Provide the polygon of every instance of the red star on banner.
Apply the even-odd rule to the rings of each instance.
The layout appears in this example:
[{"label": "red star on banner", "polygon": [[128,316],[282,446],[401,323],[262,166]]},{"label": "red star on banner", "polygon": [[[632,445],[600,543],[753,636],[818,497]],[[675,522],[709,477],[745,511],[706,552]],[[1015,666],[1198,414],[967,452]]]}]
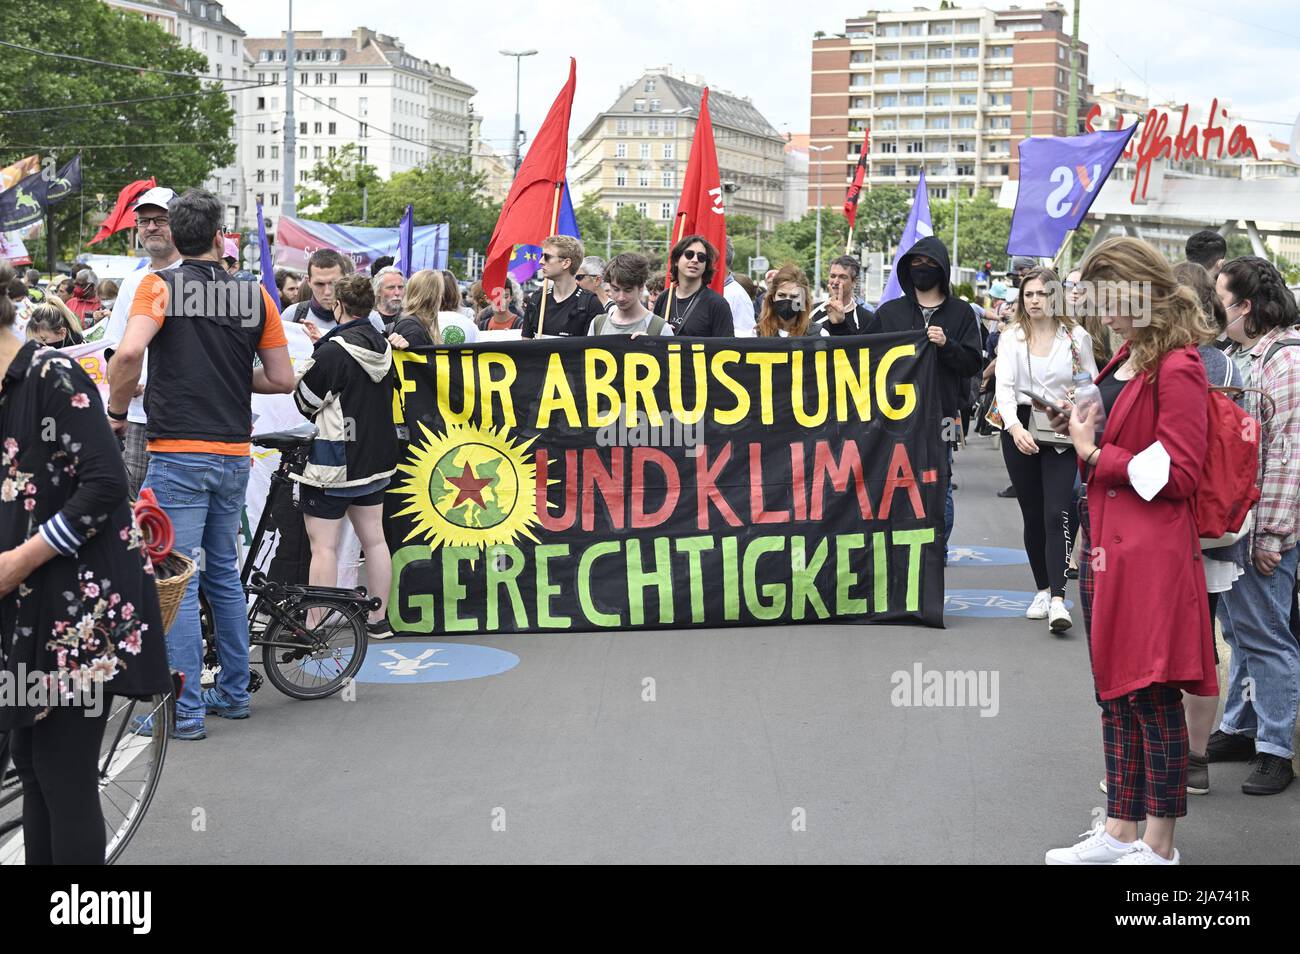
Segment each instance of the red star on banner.
[{"label": "red star on banner", "polygon": [[470,464],[466,462],[461,477],[449,477],[446,482],[457,488],[459,492],[453,504],[453,508],[468,500],[473,500],[481,508],[486,506],[480,492],[492,482],[490,478],[478,478],[473,474]]}]

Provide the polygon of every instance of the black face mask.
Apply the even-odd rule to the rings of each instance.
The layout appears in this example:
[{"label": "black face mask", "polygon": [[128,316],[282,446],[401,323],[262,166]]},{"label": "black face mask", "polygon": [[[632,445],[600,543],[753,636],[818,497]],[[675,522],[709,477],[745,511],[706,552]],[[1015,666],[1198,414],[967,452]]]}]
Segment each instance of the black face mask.
[{"label": "black face mask", "polygon": [[913,264],[909,270],[914,287],[918,290],[924,292],[934,289],[941,282],[943,272],[939,267]]},{"label": "black face mask", "polygon": [[783,321],[790,321],[797,317],[801,312],[798,301],[789,299],[773,301],[773,309],[776,315]]}]

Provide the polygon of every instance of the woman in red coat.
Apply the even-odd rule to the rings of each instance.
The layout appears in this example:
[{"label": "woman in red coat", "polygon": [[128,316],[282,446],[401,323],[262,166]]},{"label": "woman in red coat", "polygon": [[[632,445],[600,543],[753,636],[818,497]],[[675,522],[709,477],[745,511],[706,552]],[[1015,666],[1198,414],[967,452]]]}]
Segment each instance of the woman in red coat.
[{"label": "woman in red coat", "polygon": [[[1075,408],[1067,425],[1084,472],[1080,519],[1085,532],[1080,585],[1097,697],[1101,708],[1108,802],[1107,819],[1077,845],[1047,852],[1048,864],[1178,864],[1174,839],[1175,819],[1186,814],[1187,731],[1181,691],[1212,696],[1218,692],[1202,557],[1191,502],[1199,482],[1207,449],[1208,383],[1196,346],[1211,335],[1194,295],[1177,283],[1169,264],[1154,248],[1132,237],[1106,240],[1082,265],[1084,289],[1105,324],[1126,342],[1096,379],[1105,415],[1094,404]],[[1138,823],[1146,820],[1144,839],[1138,841]]]}]

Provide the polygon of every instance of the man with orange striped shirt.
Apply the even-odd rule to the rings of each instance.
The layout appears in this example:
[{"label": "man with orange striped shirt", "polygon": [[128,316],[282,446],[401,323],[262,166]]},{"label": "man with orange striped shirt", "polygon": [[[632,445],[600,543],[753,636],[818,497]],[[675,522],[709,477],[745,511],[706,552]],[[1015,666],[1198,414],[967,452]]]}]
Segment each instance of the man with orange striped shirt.
[{"label": "man with orange striped shirt", "polygon": [[[146,348],[150,365],[145,398],[149,460],[146,482],[174,524],[176,550],[196,559],[200,572],[192,579],[167,640],[170,663],[185,675],[184,689],[176,707],[176,739],[204,739],[206,713],[237,719],[249,716],[249,640],[246,603],[239,577],[237,537],[250,468],[251,393],[291,393],[295,380],[277,308],[257,282],[236,279],[223,267],[223,205],[207,191],[191,190],[170,202],[168,210],[173,241],[183,260],[177,268],[144,277],[133,300],[126,331],[109,368],[110,394],[108,413],[115,431],[125,430],[126,410],[139,378]],[[198,595],[199,578],[213,611],[221,670],[215,687],[201,691],[202,651]]]}]

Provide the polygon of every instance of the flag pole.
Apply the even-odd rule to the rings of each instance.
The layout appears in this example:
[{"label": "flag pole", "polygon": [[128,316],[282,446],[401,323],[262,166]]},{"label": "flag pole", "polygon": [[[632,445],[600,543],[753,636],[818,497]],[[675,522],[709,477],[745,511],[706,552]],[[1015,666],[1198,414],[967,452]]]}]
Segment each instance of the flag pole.
[{"label": "flag pole", "polygon": [[677,232],[665,258],[665,293],[669,296],[665,307],[664,322],[671,325],[670,318],[673,299],[671,263],[671,247],[682,239],[685,227],[685,213],[679,213]]},{"label": "flag pole", "polygon": [[[548,235],[555,235],[558,225],[558,218],[560,198],[563,185],[563,181],[556,181],[553,203],[553,208]],[[547,298],[549,293],[548,286],[549,281],[544,274],[541,292],[541,300],[538,324],[536,334],[538,338],[542,338]]]}]

